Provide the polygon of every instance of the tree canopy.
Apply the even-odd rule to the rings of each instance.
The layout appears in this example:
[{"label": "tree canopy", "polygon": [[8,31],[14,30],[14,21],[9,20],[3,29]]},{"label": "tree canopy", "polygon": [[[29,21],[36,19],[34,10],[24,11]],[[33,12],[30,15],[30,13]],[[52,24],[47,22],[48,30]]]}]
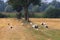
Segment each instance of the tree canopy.
[{"label": "tree canopy", "polygon": [[60,18],[60,9],[56,8],[52,6],[50,6],[50,8],[49,6],[45,12],[45,17],[48,18]]},{"label": "tree canopy", "polygon": [[[27,20],[29,20],[28,13],[28,6],[32,3],[34,5],[40,5],[41,1],[42,0],[8,0],[8,4],[12,5],[13,8],[18,12],[20,12],[24,7],[25,14],[24,12],[25,20],[29,21]],[[23,7],[23,8],[22,9],[22,7]]]},{"label": "tree canopy", "polygon": [[22,7],[28,6],[27,7],[32,3],[35,5],[40,5],[41,0],[8,0],[8,3],[13,6],[13,8],[17,10],[18,9],[20,8],[21,11]]}]

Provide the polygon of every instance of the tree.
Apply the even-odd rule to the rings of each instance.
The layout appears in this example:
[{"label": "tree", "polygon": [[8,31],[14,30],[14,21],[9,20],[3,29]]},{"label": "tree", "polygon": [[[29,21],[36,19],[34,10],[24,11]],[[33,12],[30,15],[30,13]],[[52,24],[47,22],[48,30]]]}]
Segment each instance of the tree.
[{"label": "tree", "polygon": [[4,10],[6,12],[13,12],[13,9],[11,5],[7,5]]},{"label": "tree", "polygon": [[[17,12],[20,12],[24,7],[25,14],[24,12],[25,18],[26,19],[24,20],[29,21],[28,12],[28,7],[32,2],[34,5],[38,5],[36,4],[40,5],[41,0],[9,0],[8,3],[12,5],[15,10],[16,8]],[[22,7],[23,7],[23,8],[22,9]]]},{"label": "tree", "polygon": [[48,18],[59,18],[60,16],[60,9],[50,6],[50,8],[49,6],[45,12],[45,17]]}]

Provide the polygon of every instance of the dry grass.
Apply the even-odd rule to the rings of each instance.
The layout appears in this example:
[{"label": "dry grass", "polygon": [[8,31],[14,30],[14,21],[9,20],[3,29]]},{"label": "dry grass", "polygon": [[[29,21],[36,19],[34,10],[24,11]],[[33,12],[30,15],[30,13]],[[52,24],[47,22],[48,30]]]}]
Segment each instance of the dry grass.
[{"label": "dry grass", "polygon": [[[60,31],[56,30],[58,31],[54,30],[54,29],[60,29],[60,24],[59,26],[60,20],[60,19],[50,19],[46,18],[48,19],[40,18],[41,19],[36,18],[32,18],[30,19],[32,22],[40,25],[42,21],[43,22],[46,22],[50,29],[53,29],[53,30],[46,30],[46,33],[45,31],[41,32],[40,30],[38,31],[35,30],[30,27],[27,27],[30,25],[25,25],[23,26],[21,25],[22,21],[20,19],[20,21],[14,18],[0,18],[0,40],[60,40],[60,36],[58,35],[60,35]],[[9,22],[10,25],[8,25]],[[11,28],[12,25],[12,30]]]},{"label": "dry grass", "polygon": [[[15,19],[11,18],[0,18],[0,40],[35,40],[33,36],[27,32],[28,33],[25,32],[26,28],[21,25],[21,21],[18,20],[14,18]],[[8,25],[9,22],[10,25]],[[12,30],[11,28],[12,26]],[[28,37],[28,35],[29,35],[29,36]]]},{"label": "dry grass", "polygon": [[48,28],[55,29],[60,29],[60,17],[59,19],[57,18],[36,18],[32,19],[34,18],[29,19],[34,23],[39,24],[39,25],[43,22],[44,22],[50,27]]}]

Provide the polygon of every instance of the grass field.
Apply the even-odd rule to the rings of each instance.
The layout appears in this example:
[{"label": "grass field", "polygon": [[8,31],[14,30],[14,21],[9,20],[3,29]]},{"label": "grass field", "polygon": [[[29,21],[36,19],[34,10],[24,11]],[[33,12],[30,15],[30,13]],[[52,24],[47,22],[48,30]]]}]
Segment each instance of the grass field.
[{"label": "grass field", "polygon": [[[39,29],[38,31],[32,28],[29,24],[27,25],[28,24],[20,25],[22,24],[22,20],[20,20],[13,18],[0,18],[0,40],[60,40],[60,19],[56,18],[56,19],[51,18],[53,19],[49,18],[39,18],[41,19],[37,18],[30,18],[30,20],[34,23],[38,24],[40,28]],[[44,28],[41,24],[41,22],[43,22],[47,23],[48,27],[48,29]],[[8,26],[8,24],[9,24],[9,25]],[[11,29],[11,27],[12,27],[12,28]]]},{"label": "grass field", "polygon": [[60,18],[39,18],[41,19],[37,18],[35,19],[31,18],[31,22],[32,21],[37,24],[42,24],[40,23],[44,22],[50,27],[48,28],[55,29],[60,29]]}]

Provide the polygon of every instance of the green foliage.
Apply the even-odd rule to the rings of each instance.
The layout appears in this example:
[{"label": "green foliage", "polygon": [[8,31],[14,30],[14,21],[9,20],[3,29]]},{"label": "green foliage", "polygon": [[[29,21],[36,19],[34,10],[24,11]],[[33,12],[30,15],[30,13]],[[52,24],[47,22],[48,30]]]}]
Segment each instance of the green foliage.
[{"label": "green foliage", "polygon": [[[28,6],[32,3],[35,5],[39,4],[37,5],[39,5],[41,1],[42,0],[9,0],[8,3],[8,4],[12,5],[13,8],[18,12],[20,12],[22,9],[23,6],[25,13],[24,11],[25,20],[28,21],[29,20],[28,13]],[[19,16],[18,14],[17,17],[18,16]],[[20,15],[20,16],[21,16],[22,15]],[[18,17],[18,18],[19,18],[20,17]]]},{"label": "green foliage", "polygon": [[45,11],[45,15],[43,15],[47,18],[59,18],[60,16],[60,9],[51,7],[50,7]]},{"label": "green foliage", "polygon": [[32,2],[34,5],[38,5],[36,4],[40,5],[40,1],[42,0],[9,0],[8,3],[13,6],[14,10],[15,9],[20,6],[24,7],[27,6],[29,6]]},{"label": "green foliage", "polygon": [[20,14],[16,14],[16,17],[19,19],[21,19],[22,13],[18,13]]},{"label": "green foliage", "polygon": [[30,16],[28,17],[33,18],[44,18],[44,13],[33,13],[28,15]]},{"label": "green foliage", "polygon": [[45,12],[49,11],[55,8],[56,7],[51,5],[49,6],[47,7],[49,8],[46,8]]},{"label": "green foliage", "polygon": [[0,18],[6,18],[7,16],[1,13],[0,14]]},{"label": "green foliage", "polygon": [[10,13],[9,15],[9,12],[7,16],[6,14],[7,18],[16,18],[16,14],[14,14]]},{"label": "green foliage", "polygon": [[33,12],[40,12],[39,6],[40,7],[39,5],[35,5],[32,9]]},{"label": "green foliage", "polygon": [[11,5],[8,5],[5,9],[4,11],[7,12],[13,12],[13,9]]}]

